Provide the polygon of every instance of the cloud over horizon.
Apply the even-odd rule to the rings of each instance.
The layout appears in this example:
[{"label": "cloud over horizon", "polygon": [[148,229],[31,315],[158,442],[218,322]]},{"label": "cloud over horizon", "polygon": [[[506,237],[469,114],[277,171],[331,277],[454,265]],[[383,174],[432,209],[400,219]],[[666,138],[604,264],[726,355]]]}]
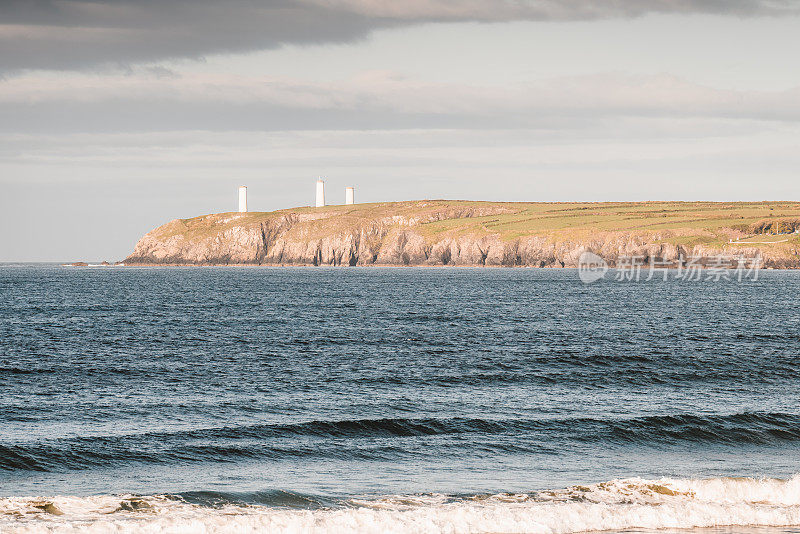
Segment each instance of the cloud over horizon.
[{"label": "cloud over horizon", "polygon": [[800,123],[800,87],[779,91],[752,91],[717,89],[667,75],[650,76],[609,73],[546,79],[519,86],[462,85],[413,79],[388,71],[373,71],[333,83],[255,75],[187,73],[175,77],[152,75],[69,75],[53,85],[49,76],[34,73],[18,76],[0,84],[0,132],[135,132],[180,130],[239,131],[399,129],[418,128],[534,128],[604,117],[630,117],[684,119],[691,117]]},{"label": "cloud over horizon", "polygon": [[248,52],[275,48],[288,44],[312,44],[353,42],[366,37],[374,30],[415,24],[451,22],[566,21],[638,17],[650,14],[708,14],[742,17],[798,15],[800,4],[795,0],[411,0],[400,2],[369,0],[232,0],[225,2],[205,0],[7,0],[0,4],[0,72],[34,69],[70,70],[102,65],[120,66],[178,58],[198,59],[211,54]]},{"label": "cloud over horizon", "polygon": [[168,219],[233,209],[235,187],[250,185],[254,209],[269,210],[309,204],[316,176],[325,175],[334,191],[355,184],[360,202],[426,198],[509,200],[797,199],[797,171],[800,161],[800,74],[793,68],[799,43],[800,0],[228,0],[0,0],[0,226],[4,245],[0,259],[122,258],[141,234]]}]

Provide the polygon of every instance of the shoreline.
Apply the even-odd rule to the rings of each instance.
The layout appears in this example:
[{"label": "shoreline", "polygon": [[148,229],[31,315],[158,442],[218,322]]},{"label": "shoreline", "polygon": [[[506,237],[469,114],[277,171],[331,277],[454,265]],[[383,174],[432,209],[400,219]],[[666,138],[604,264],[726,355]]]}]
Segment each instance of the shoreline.
[{"label": "shoreline", "polygon": [[[210,263],[125,263],[106,265],[93,264],[78,266],[70,264],[59,264],[63,267],[83,267],[87,268],[110,267],[209,267],[262,268],[332,268],[339,269],[362,268],[386,268],[405,269],[412,268],[435,269],[535,269],[562,270],[581,270],[580,266],[571,265],[567,266],[551,265],[540,266],[534,265],[474,265],[464,264],[456,265],[452,264],[446,265],[415,264],[409,265],[385,264],[366,264],[350,265],[334,264],[316,265],[309,263],[305,264],[247,263]],[[780,271],[800,271],[800,265],[788,267],[759,267],[759,271],[769,270]],[[704,271],[722,269],[729,271],[736,271],[736,267],[721,267],[710,265],[698,265],[693,267]],[[651,269],[655,271],[682,269],[677,266],[661,266]],[[609,264],[608,270],[630,270],[630,267],[625,267]],[[651,270],[648,265],[643,265],[639,267],[640,272],[646,272]]]}]

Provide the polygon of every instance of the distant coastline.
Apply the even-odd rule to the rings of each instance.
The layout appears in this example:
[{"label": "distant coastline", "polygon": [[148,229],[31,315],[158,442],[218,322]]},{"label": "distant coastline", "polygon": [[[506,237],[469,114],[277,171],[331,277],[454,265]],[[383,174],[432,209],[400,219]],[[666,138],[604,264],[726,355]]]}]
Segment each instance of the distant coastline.
[{"label": "distant coastline", "polygon": [[126,265],[199,266],[231,265],[268,266],[445,266],[576,268],[584,251],[598,255],[612,267],[626,263],[630,258],[668,268],[690,259],[702,267],[719,263],[719,257],[760,257],[765,268],[800,269],[800,202],[719,203],[713,202],[570,203],[516,203],[428,200],[422,201],[290,209],[271,212],[213,214],[189,219],[176,219],[151,231],[140,239],[131,255],[119,262]]}]

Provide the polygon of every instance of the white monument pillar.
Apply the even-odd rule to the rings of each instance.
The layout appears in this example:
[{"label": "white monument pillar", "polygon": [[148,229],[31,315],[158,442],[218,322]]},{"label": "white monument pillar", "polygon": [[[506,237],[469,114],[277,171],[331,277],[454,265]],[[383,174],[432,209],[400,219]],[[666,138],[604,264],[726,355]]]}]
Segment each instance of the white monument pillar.
[{"label": "white monument pillar", "polygon": [[316,207],[324,207],[325,205],[324,181],[320,178],[319,178],[316,185]]},{"label": "white monument pillar", "polygon": [[345,203],[346,205],[350,205],[354,204],[354,188],[352,187],[346,187],[345,192]]},{"label": "white monument pillar", "polygon": [[239,186],[239,207],[238,211],[241,213],[244,213],[248,211],[247,206],[247,186]]}]

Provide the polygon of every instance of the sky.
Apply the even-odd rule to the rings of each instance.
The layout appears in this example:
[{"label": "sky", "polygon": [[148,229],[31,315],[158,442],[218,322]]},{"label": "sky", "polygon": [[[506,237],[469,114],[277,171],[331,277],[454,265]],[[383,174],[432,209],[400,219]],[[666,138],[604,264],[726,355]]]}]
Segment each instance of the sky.
[{"label": "sky", "polygon": [[0,261],[120,260],[144,233],[172,219],[236,210],[238,185],[247,185],[250,211],[266,211],[312,204],[317,176],[325,178],[328,203],[344,203],[344,187],[355,186],[357,203],[432,198],[509,201],[800,200],[800,0],[227,0],[1,0],[0,5]]}]

